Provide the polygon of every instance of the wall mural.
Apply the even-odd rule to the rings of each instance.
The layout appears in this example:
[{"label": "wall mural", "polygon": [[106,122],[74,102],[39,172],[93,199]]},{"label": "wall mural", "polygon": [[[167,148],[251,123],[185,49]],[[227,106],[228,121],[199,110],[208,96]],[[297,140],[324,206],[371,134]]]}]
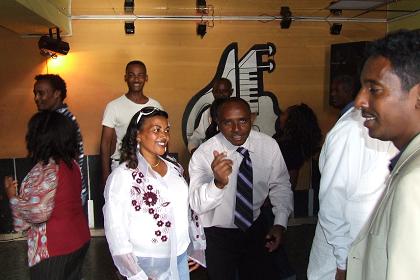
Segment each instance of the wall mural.
[{"label": "wall mural", "polygon": [[251,108],[251,111],[257,115],[253,128],[271,136],[275,134],[277,130],[277,119],[280,113],[277,98],[273,93],[264,90],[264,86],[263,75],[266,70],[269,74],[275,70],[275,64],[273,57],[276,51],[275,45],[271,43],[261,44],[256,44],[249,49],[242,58],[238,60],[238,43],[232,43],[226,47],[222,54],[214,77],[210,83],[192,97],[188,103],[184,112],[182,122],[183,140],[187,145],[187,140],[192,134],[194,130],[198,125],[202,113],[210,106],[214,99],[212,92],[212,87],[215,81],[221,78],[227,78],[232,82],[233,90],[233,96],[240,97],[248,102]]}]

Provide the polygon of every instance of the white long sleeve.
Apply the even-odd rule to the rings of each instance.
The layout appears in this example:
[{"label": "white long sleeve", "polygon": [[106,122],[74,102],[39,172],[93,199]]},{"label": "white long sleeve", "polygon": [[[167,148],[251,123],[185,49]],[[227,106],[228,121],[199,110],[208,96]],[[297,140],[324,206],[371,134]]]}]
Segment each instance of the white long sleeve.
[{"label": "white long sleeve", "polygon": [[128,227],[129,223],[129,219],[128,214],[130,210],[126,208],[130,205],[130,200],[129,193],[124,186],[130,186],[131,183],[130,178],[119,172],[113,172],[108,178],[104,193],[106,203],[105,204],[103,209],[104,217],[104,225],[105,233],[109,247],[114,263],[122,275],[131,280],[146,280],[148,279],[145,273],[141,269],[137,263],[137,260],[133,253],[133,249],[129,237],[129,231]]},{"label": "white long sleeve", "polygon": [[210,112],[210,108],[209,108],[203,112],[201,116],[199,124],[195,130],[194,130],[192,135],[189,137],[188,142],[188,149],[190,153],[192,150],[197,148],[204,140],[206,136],[205,132],[209,126],[211,121]]},{"label": "white long sleeve", "polygon": [[[234,224],[234,209],[236,194],[236,185],[239,167],[243,157],[235,150],[239,147],[233,145],[224,138],[223,134],[219,133],[202,144],[194,153],[189,164],[190,183],[189,194],[190,207],[199,214],[204,227],[217,226],[228,228],[237,228]],[[275,223],[287,227],[287,219],[293,209],[293,195],[291,191],[287,168],[277,143],[271,137],[252,130],[247,140],[242,146],[249,151],[253,169],[253,202],[254,220],[260,215],[260,208],[269,194],[273,207],[273,212],[275,216]],[[228,158],[233,161],[232,172],[229,178],[229,183],[222,189],[217,188],[214,183],[214,176],[211,168],[211,164],[214,158],[213,151],[226,152]]]},{"label": "white long sleeve", "polygon": [[321,176],[319,197],[320,205],[317,229],[312,247],[308,271],[308,279],[334,279],[336,268],[346,270],[348,252],[351,244],[370,215],[383,191],[385,179],[389,173],[388,168],[389,161],[398,150],[389,142],[385,142],[369,137],[367,129],[363,125],[364,120],[358,110],[350,108],[340,119],[328,134],[322,149],[319,162]]}]

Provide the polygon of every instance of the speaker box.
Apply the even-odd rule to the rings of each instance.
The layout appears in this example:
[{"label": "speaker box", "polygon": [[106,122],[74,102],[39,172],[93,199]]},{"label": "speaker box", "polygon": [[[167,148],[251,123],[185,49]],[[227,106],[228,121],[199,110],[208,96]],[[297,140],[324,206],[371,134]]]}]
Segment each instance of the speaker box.
[{"label": "speaker box", "polygon": [[344,75],[348,75],[354,78],[356,81],[360,81],[360,73],[362,69],[364,63],[366,59],[365,55],[365,51],[369,41],[362,41],[360,42],[343,43],[337,44],[332,44],[330,54],[330,79],[329,102],[331,106],[331,83],[338,77]]}]

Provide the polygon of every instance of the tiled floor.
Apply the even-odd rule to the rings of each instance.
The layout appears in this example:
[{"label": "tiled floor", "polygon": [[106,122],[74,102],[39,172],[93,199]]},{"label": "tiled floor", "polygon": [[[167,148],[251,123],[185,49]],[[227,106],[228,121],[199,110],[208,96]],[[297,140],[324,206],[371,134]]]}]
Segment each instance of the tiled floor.
[{"label": "tiled floor", "polygon": [[[306,269],[308,261],[309,252],[315,228],[315,224],[305,224],[301,225],[289,226],[286,243],[286,248],[290,262],[296,273],[297,279],[302,280],[306,279]],[[18,241],[0,242],[0,279],[7,280],[24,280],[29,279],[28,274],[28,270],[26,264],[26,241],[22,240]],[[84,276],[85,280],[118,280],[116,276],[105,238],[103,237],[93,237],[91,243],[85,262],[84,269]],[[191,280],[207,280],[205,269],[201,269],[192,273]]]}]

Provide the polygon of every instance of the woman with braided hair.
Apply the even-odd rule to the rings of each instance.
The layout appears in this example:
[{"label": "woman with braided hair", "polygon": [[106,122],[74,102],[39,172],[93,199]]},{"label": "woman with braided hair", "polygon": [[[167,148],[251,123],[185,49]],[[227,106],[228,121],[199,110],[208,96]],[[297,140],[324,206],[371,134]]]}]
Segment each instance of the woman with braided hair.
[{"label": "woman with braided hair", "polygon": [[292,188],[292,190],[295,190],[300,168],[303,166],[304,162],[319,152],[321,144],[322,136],[316,116],[313,111],[308,105],[301,103],[301,104],[288,107],[280,116],[280,125],[281,131],[280,135],[275,135],[274,137],[278,143],[288,169]]},{"label": "woman with braided hair", "polygon": [[[189,274],[187,249],[190,244],[189,230],[196,231],[191,236],[204,243],[204,235],[195,221],[196,215],[190,212],[188,201],[188,186],[183,176],[183,169],[175,160],[166,155],[170,136],[169,131],[168,114],[164,111],[154,107],[145,107],[135,114],[131,120],[122,142],[120,164],[108,177],[105,189],[104,222],[105,233],[114,262],[120,273],[129,279],[154,279],[172,279],[189,280]],[[189,228],[189,220],[194,220],[194,228]]]}]

